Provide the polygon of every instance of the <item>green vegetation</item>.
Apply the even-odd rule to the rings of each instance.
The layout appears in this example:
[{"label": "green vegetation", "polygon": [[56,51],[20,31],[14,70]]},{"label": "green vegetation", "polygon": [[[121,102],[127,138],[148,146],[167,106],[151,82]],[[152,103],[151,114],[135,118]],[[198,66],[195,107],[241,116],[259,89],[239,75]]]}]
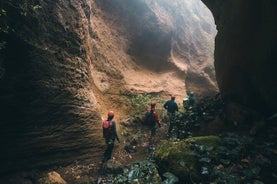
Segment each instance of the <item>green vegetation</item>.
[{"label": "green vegetation", "polygon": [[[27,17],[30,16],[35,16],[35,14],[38,10],[42,8],[39,4],[40,4],[40,0],[2,0],[0,5],[0,38],[1,36],[0,45],[0,51],[4,50],[9,42],[10,39],[15,36],[13,33],[16,33],[16,26],[18,30],[19,29],[21,28],[20,24],[24,24],[22,20]],[[2,67],[2,60],[0,60],[0,79],[4,76],[5,72],[5,68]],[[1,52],[0,55],[1,59],[3,53]]]},{"label": "green vegetation", "polygon": [[181,179],[183,179],[188,176],[194,177],[198,177],[198,172],[200,168],[200,162],[208,162],[213,159],[217,156],[217,148],[221,143],[221,139],[216,136],[202,136],[200,137],[194,137],[186,139],[181,141],[174,142],[164,141],[162,140],[155,153],[155,157],[160,167],[166,171],[170,171]]},{"label": "green vegetation", "polygon": [[153,95],[147,94],[136,94],[138,95],[133,95],[131,99],[130,99],[128,104],[131,108],[130,109],[130,113],[129,111],[130,116],[134,118],[134,119],[138,119],[142,120],[144,116],[147,109],[147,106],[148,108],[151,101],[152,100],[158,101],[157,102],[156,110],[162,109],[161,108],[163,104],[163,100],[162,99],[158,97],[154,97]]},{"label": "green vegetation", "polygon": [[[15,31],[15,26],[17,23],[17,21],[20,22],[20,18],[19,17],[29,16],[29,15],[42,8],[39,4],[39,0],[5,0],[1,2],[0,15],[0,35],[3,34],[10,34]],[[1,40],[0,43],[0,50],[5,48],[6,42],[7,41]]]},{"label": "green vegetation", "polygon": [[188,181],[188,183],[268,183],[276,178],[274,162],[274,153],[276,146],[274,142],[270,141],[264,142],[249,136],[241,136],[235,133],[225,133],[218,136],[191,137],[181,141],[174,142],[166,141],[162,141],[156,150],[155,155],[159,167],[164,172],[170,172],[177,176],[182,181]]},{"label": "green vegetation", "polygon": [[[4,33],[7,34],[10,32],[10,26],[6,23],[5,22],[7,21],[3,21],[6,19],[7,15],[7,11],[5,9],[1,9],[0,12],[0,21],[1,19],[0,28],[0,34]],[[0,43],[0,50],[5,48],[6,42],[6,41],[1,40]]]}]

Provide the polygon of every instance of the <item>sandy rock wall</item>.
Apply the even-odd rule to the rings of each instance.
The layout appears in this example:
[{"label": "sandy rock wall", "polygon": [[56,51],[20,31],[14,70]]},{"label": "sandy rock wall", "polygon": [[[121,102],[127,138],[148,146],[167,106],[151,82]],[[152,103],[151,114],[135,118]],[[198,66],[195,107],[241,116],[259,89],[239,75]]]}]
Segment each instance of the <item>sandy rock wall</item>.
[{"label": "sandy rock wall", "polygon": [[[208,94],[217,90],[217,85],[215,81],[215,76],[213,62],[214,37],[217,33],[214,25],[212,16],[207,8],[199,1],[187,1],[179,0],[171,2],[165,0],[157,1],[153,0],[149,1],[145,0],[138,0],[140,1],[131,0],[127,2],[123,0],[107,1],[109,0],[95,0],[96,4],[103,14],[102,17],[106,25],[113,29],[115,33],[111,33],[111,38],[118,35],[126,40],[118,48],[118,53],[122,48],[122,54],[118,60],[125,60],[129,63],[132,62],[137,65],[137,70],[149,70],[155,73],[162,73],[173,72],[177,75],[171,80],[178,80],[183,82],[182,86],[186,86],[182,90],[176,91],[178,95],[182,93],[184,97],[186,89],[193,90],[200,94]],[[168,92],[170,89],[163,85],[163,91]],[[150,93],[146,82],[138,84],[144,85]],[[169,79],[164,79],[161,74],[160,80],[165,80],[169,83]],[[126,83],[129,85],[128,77],[125,79]],[[151,77],[144,73],[146,79]],[[122,72],[123,76],[128,72]],[[154,91],[158,93],[162,91]]]}]

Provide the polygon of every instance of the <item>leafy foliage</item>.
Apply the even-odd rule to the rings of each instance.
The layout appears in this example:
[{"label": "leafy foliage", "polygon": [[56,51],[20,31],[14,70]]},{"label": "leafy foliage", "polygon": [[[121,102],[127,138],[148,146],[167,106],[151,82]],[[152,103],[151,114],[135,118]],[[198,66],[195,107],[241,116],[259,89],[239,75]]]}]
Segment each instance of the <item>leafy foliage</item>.
[{"label": "leafy foliage", "polygon": [[130,103],[131,108],[132,106],[131,115],[134,116],[140,116],[144,115],[146,109],[149,105],[150,102],[152,98],[152,96],[147,94],[148,95],[139,94],[137,95],[135,95],[131,98]]},{"label": "leafy foliage", "polygon": [[[18,18],[24,16],[22,17],[28,16],[34,12],[42,8],[39,4],[39,0],[5,0],[1,2],[0,13],[0,34],[9,34],[13,32],[15,32],[15,26],[19,21],[20,23],[20,18]],[[0,42],[0,50],[5,48],[6,42],[2,40]]]},{"label": "leafy foliage", "polygon": [[[157,100],[155,101],[160,102],[163,100],[161,99],[148,94],[137,94],[139,95],[135,95],[130,99],[128,104],[131,108],[129,113],[132,118],[142,120],[144,116],[147,109],[147,107],[149,107],[151,100]],[[156,109],[160,109],[162,105],[161,103],[157,103],[156,108]]]}]

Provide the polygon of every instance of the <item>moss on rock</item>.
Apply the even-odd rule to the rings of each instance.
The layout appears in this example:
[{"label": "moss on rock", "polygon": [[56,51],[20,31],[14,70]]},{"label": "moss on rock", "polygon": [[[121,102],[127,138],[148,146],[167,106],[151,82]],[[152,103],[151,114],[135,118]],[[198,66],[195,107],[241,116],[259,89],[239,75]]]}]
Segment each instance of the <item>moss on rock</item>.
[{"label": "moss on rock", "polygon": [[217,136],[203,136],[199,137],[194,137],[183,140],[182,141],[174,142],[163,140],[158,147],[154,155],[160,170],[160,172],[164,172],[169,171],[178,176],[181,181],[186,179],[188,176],[192,177],[196,177],[199,172],[199,159],[201,156],[201,152],[205,152],[209,157],[214,158],[217,153],[217,147],[221,144],[221,139]]}]

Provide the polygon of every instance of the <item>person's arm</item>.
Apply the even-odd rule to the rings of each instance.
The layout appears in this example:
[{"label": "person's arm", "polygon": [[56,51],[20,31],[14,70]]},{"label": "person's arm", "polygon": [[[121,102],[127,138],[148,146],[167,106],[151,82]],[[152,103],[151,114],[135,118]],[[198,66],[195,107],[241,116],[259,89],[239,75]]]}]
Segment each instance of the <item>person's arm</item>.
[{"label": "person's arm", "polygon": [[115,121],[111,122],[113,123],[113,127],[115,138],[116,138],[119,143],[120,141],[117,133],[116,126],[116,122]]},{"label": "person's arm", "polygon": [[102,123],[102,130],[103,138],[105,138],[104,133],[104,126],[103,128],[104,120]]},{"label": "person's arm", "polygon": [[165,103],[164,103],[163,107],[166,109],[168,109],[168,101]]}]

